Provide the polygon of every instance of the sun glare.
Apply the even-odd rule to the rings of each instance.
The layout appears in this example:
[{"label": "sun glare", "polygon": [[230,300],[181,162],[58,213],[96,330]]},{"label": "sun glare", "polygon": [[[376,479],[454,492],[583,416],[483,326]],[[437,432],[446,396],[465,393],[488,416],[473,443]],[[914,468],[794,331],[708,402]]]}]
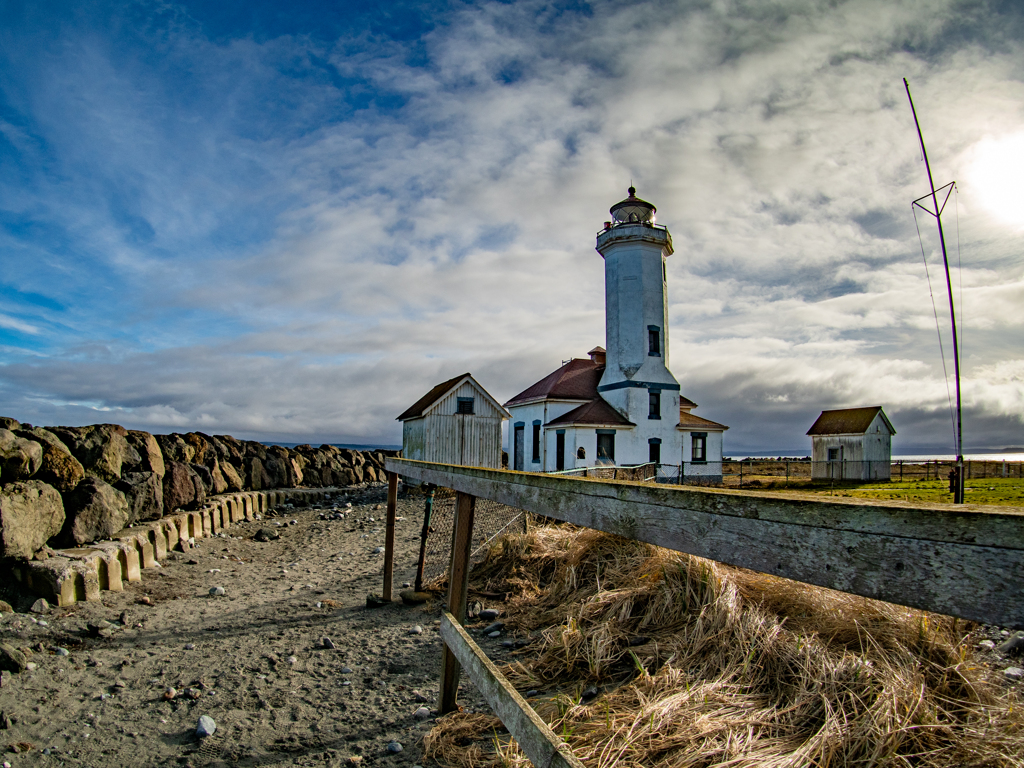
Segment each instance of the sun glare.
[{"label": "sun glare", "polygon": [[968,168],[967,179],[968,183],[963,186],[963,193],[974,198],[978,204],[1002,222],[1016,229],[1024,230],[1024,132],[997,138],[985,138],[974,147],[973,158]]}]

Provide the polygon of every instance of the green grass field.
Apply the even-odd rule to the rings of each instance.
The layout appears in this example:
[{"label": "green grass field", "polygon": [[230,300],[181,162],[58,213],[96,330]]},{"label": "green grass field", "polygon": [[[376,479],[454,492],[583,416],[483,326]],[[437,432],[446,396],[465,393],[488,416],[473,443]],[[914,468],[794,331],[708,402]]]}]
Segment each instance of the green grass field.
[{"label": "green grass field", "polygon": [[[944,480],[911,481],[838,486],[834,488],[807,484],[799,486],[799,491],[827,495],[885,500],[952,503],[952,495],[948,490],[948,482]],[[969,504],[982,504],[1024,506],[1024,482],[1017,478],[986,478],[967,480],[964,500]],[[763,490],[786,490],[783,483]]]}]

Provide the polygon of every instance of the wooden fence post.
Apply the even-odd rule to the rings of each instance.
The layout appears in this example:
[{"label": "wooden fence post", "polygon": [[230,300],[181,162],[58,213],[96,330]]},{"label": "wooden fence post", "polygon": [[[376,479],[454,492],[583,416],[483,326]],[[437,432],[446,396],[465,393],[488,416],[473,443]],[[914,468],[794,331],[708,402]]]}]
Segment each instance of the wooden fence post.
[{"label": "wooden fence post", "polygon": [[[449,590],[447,604],[448,610],[461,625],[465,622],[466,614],[469,568],[475,507],[475,497],[459,491],[456,496],[456,505],[449,573]],[[444,715],[457,709],[457,697],[460,673],[460,664],[452,651],[445,645],[443,651],[441,673],[441,691],[439,708],[440,714]]]},{"label": "wooden fence post", "polygon": [[393,472],[387,472],[388,482],[384,569],[384,580],[382,592],[382,599],[387,602],[392,601],[393,581],[393,571],[397,501],[398,475]]}]

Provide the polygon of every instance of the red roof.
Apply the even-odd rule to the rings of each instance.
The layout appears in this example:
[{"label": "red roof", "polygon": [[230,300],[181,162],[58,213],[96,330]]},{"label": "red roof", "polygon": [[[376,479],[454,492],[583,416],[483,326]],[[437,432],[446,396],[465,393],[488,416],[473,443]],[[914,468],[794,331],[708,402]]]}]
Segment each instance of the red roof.
[{"label": "red roof", "polygon": [[593,425],[606,425],[635,426],[635,424],[624,417],[599,396],[590,401],[549,422],[544,426]]},{"label": "red roof", "polygon": [[437,385],[417,401],[409,408],[399,416],[396,420],[405,420],[415,418],[422,416],[424,411],[440,399],[450,390],[456,385],[471,374],[465,373]]},{"label": "red roof", "polygon": [[880,413],[891,434],[897,434],[882,410],[881,406],[866,407],[823,411],[807,433],[807,435],[854,434],[861,434],[865,433],[876,416]]},{"label": "red roof", "polygon": [[697,408],[697,404],[688,398],[680,394],[680,407]]},{"label": "red roof", "polygon": [[572,359],[560,368],[503,404],[507,407],[523,402],[544,398],[574,400],[591,400],[598,396],[597,387],[605,367],[587,359]]},{"label": "red roof", "polygon": [[697,429],[704,428],[714,430],[728,430],[727,426],[695,415],[681,409],[680,414],[680,422],[678,427],[684,429]]}]

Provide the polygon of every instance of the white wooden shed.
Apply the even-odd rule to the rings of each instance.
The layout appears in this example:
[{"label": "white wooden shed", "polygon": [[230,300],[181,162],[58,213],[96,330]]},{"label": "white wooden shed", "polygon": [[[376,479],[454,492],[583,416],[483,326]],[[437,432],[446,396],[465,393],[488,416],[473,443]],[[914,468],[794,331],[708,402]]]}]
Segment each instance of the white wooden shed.
[{"label": "white wooden shed", "polygon": [[403,422],[403,457],[410,459],[477,467],[502,468],[502,421],[511,418],[509,414],[468,372],[436,385],[396,419]]},{"label": "white wooden shed", "polygon": [[807,433],[812,439],[812,479],[861,480],[889,480],[891,476],[891,438],[896,431],[880,406],[864,407],[823,411]]}]

